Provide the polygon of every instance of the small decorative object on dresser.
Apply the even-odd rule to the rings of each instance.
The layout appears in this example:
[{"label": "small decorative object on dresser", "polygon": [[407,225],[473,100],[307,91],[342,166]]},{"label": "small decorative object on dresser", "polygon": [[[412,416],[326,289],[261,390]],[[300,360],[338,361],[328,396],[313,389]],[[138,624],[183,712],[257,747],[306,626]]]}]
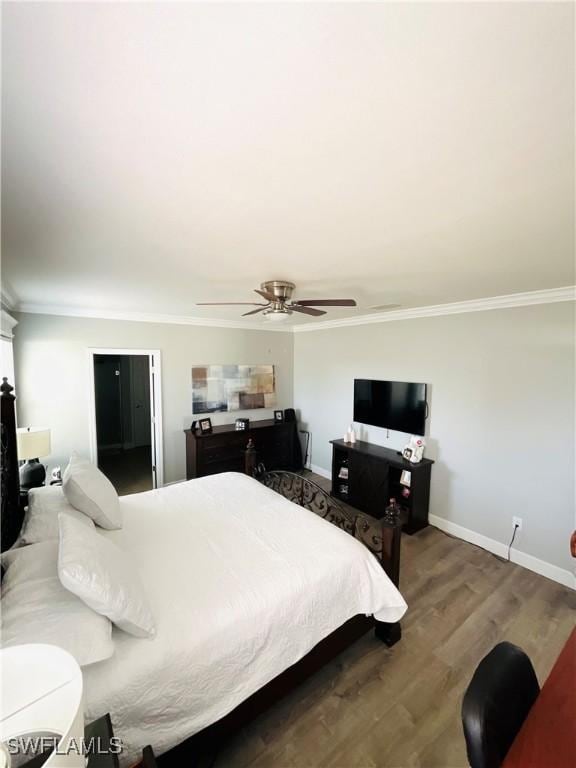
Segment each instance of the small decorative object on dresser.
[{"label": "small decorative object on dresser", "polygon": [[284,421],[284,414],[282,410],[275,410],[274,413],[274,420],[276,423],[280,423]]},{"label": "small decorative object on dresser", "polygon": [[418,436],[412,435],[410,438],[409,442],[404,449],[402,454],[404,458],[414,464],[418,463],[422,460],[425,446],[425,442],[423,438]]},{"label": "small decorative object on dresser", "polygon": [[212,426],[210,418],[204,418],[199,420],[199,424],[201,433],[204,434],[211,433],[212,431]]},{"label": "small decorative object on dresser", "polygon": [[237,418],[235,421],[235,429],[238,431],[247,431],[249,428],[249,419],[247,418]]},{"label": "small decorative object on dresser", "polygon": [[250,477],[254,477],[256,473],[257,463],[257,454],[254,443],[253,439],[250,437],[246,446],[245,455],[245,463],[244,468],[245,474],[249,475]]}]

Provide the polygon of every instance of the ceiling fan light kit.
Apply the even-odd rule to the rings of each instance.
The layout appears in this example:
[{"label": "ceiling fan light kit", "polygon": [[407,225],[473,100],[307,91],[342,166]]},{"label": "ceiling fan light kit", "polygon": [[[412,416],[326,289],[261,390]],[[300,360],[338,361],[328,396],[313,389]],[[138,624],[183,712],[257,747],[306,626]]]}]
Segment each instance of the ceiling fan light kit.
[{"label": "ceiling fan light kit", "polygon": [[288,320],[291,313],[289,311],[281,310],[269,310],[264,312],[264,316],[267,321],[276,323],[280,322],[284,322]]},{"label": "ceiling fan light kit", "polygon": [[311,316],[320,316],[326,314],[325,310],[318,309],[315,307],[355,307],[357,302],[353,299],[310,299],[295,301],[291,301],[292,294],[296,286],[291,282],[279,280],[263,282],[259,289],[255,289],[256,293],[266,300],[265,304],[254,302],[202,302],[197,305],[209,306],[248,305],[258,307],[243,314],[242,317],[262,313],[269,322],[285,322],[293,312],[301,313]]}]

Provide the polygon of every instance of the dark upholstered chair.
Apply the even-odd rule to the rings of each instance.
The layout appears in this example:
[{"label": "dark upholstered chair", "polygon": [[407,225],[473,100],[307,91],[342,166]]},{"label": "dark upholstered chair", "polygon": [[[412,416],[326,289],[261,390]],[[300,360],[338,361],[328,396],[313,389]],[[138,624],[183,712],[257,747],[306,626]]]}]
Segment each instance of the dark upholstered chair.
[{"label": "dark upholstered chair", "polygon": [[462,719],[470,768],[499,768],[520,728],[539,693],[539,684],[529,658],[519,647],[507,642],[497,644],[479,664],[464,696],[462,708]]}]

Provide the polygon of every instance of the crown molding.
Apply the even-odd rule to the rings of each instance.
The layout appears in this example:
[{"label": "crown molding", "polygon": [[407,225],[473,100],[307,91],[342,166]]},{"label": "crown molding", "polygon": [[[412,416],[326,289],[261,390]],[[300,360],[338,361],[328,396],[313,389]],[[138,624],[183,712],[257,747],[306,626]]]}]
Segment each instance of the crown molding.
[{"label": "crown molding", "polygon": [[7,310],[16,311],[18,302],[14,290],[3,276],[2,281],[2,285],[0,289],[0,301],[2,306]]},{"label": "crown molding", "polygon": [[280,327],[271,324],[261,325],[255,325],[249,321],[208,318],[151,313],[124,312],[93,309],[84,309],[62,306],[49,306],[34,304],[20,304],[17,311],[23,313],[49,315],[93,319],[110,320],[195,326],[275,332],[291,332],[293,328],[284,325]]},{"label": "crown molding", "polygon": [[5,309],[0,309],[0,337],[6,339],[12,339],[14,335],[13,330],[18,323],[18,321],[8,313]]},{"label": "crown molding", "polygon": [[293,333],[299,333],[345,327],[365,325],[404,320],[512,308],[543,304],[576,301],[576,285],[558,288],[521,293],[465,301],[388,311],[383,313],[364,315],[339,319],[322,321],[312,324],[293,326]]},{"label": "crown molding", "polygon": [[232,320],[163,314],[126,312],[31,304],[22,304],[17,307],[17,312],[26,313],[96,319],[197,326],[288,333],[299,333],[336,328],[374,324],[404,320],[528,306],[542,304],[576,301],[576,285],[558,288],[428,306],[395,310],[332,320],[311,322],[306,324],[277,326],[269,323],[255,325],[253,321]]}]

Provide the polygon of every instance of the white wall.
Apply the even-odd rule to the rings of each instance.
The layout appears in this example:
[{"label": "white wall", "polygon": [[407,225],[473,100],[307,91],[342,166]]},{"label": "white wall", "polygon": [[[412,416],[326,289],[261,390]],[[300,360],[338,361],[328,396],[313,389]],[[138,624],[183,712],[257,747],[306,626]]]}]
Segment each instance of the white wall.
[{"label": "white wall", "polygon": [[[278,408],[293,407],[293,336],[289,333],[192,326],[74,318],[19,313],[14,342],[18,424],[48,426],[52,431],[52,452],[48,466],[64,465],[73,449],[89,457],[89,369],[87,349],[93,347],[161,349],[162,363],[164,458],[164,481],[169,482],[185,478],[185,440],[182,430],[190,425],[192,418],[191,365],[207,363],[275,364]],[[239,415],[255,419],[271,418],[272,410],[259,410],[211,415],[212,423],[229,423]]]},{"label": "white wall", "polygon": [[[574,303],[563,303],[305,332],[295,334],[294,398],[304,423],[312,431],[312,463],[328,471],[331,465],[330,439],[341,437],[352,419],[354,377],[424,382],[429,385],[430,413],[426,455],[433,459],[431,513],[504,544],[510,540],[513,514],[522,517],[525,525],[517,538],[517,549],[565,570],[574,569],[569,553],[569,535],[576,526],[574,510]],[[407,436],[375,428],[362,428],[363,439],[395,448],[403,447]]]}]

